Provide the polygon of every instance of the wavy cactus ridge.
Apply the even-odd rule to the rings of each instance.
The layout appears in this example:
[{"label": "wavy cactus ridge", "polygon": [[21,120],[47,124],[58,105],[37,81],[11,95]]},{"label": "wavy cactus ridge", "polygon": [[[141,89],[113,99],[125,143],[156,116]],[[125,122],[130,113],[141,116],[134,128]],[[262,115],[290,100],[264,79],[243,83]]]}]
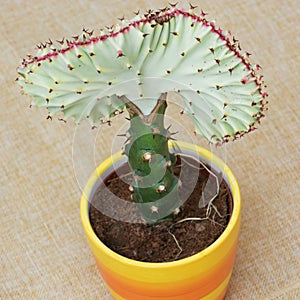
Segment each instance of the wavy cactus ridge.
[{"label": "wavy cactus ridge", "polygon": [[230,33],[217,28],[214,22],[207,21],[204,14],[197,16],[193,12],[175,8],[167,8],[157,11],[152,11],[140,16],[131,21],[122,20],[118,26],[104,29],[98,37],[86,30],[71,41],[64,39],[56,45],[50,40],[46,43],[39,45],[35,57],[29,56],[18,70],[19,74],[18,81],[24,92],[34,97],[32,105],[48,107],[50,117],[59,112],[63,112],[65,120],[71,117],[78,123],[86,118],[92,125],[109,121],[114,115],[124,111],[125,104],[121,99],[122,95],[137,104],[141,98],[148,99],[153,108],[160,95],[170,91],[176,92],[184,99],[185,107],[183,111],[190,116],[195,126],[195,131],[204,136],[212,143],[219,144],[238,137],[255,129],[256,124],[262,118],[266,103],[263,78],[258,74],[260,66],[249,63],[249,54],[242,52],[237,40]]}]

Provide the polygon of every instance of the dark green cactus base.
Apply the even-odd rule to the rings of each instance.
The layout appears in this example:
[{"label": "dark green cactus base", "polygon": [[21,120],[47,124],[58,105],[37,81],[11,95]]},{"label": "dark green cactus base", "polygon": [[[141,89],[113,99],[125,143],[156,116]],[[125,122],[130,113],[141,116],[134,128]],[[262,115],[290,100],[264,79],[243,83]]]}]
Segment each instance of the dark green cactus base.
[{"label": "dark green cactus base", "polygon": [[130,117],[129,141],[125,147],[125,152],[128,157],[128,161],[133,174],[133,180],[131,188],[133,200],[138,204],[141,213],[144,219],[149,223],[154,223],[169,217],[180,204],[178,193],[178,179],[173,173],[173,169],[175,162],[175,156],[169,152],[168,144],[169,134],[168,130],[164,126],[164,115],[167,105],[165,98],[166,94],[162,94],[151,114],[145,117],[136,106],[129,102],[126,104]]}]

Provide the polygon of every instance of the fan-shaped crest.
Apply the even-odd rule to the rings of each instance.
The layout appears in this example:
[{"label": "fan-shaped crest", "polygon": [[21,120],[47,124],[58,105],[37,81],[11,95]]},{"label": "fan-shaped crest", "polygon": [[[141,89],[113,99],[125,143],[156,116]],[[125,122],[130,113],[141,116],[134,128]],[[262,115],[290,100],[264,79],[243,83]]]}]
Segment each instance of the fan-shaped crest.
[{"label": "fan-shaped crest", "polygon": [[86,117],[91,124],[101,123],[108,120],[116,114],[123,111],[125,105],[120,96],[124,96],[138,105],[143,112],[148,111],[155,106],[156,101],[162,93],[173,91],[181,95],[185,104],[184,112],[192,118],[196,132],[201,134],[214,143],[220,143],[254,129],[255,124],[263,115],[266,94],[263,90],[262,76],[257,75],[260,66],[250,64],[247,53],[243,54],[237,41],[227,32],[217,28],[214,22],[207,21],[202,13],[199,17],[193,13],[173,8],[167,8],[159,11],[149,12],[143,16],[138,16],[130,22],[122,21],[120,25],[104,30],[97,36],[85,29],[81,36],[76,37],[71,41],[63,40],[54,45],[51,40],[38,46],[39,50],[35,56],[29,56],[18,70],[20,75],[18,81],[25,93],[34,97],[32,104],[48,108],[51,116],[58,112],[63,112],[65,119],[73,116],[77,123]]}]

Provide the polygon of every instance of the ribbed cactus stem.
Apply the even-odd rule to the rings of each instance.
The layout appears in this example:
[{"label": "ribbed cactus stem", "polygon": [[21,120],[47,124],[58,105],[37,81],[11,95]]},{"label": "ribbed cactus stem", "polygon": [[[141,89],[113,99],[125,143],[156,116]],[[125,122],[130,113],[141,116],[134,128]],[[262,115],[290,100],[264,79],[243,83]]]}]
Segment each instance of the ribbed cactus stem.
[{"label": "ribbed cactus stem", "polygon": [[175,156],[169,152],[168,144],[169,134],[168,130],[164,127],[164,114],[167,106],[166,93],[159,98],[155,107],[149,115],[145,116],[136,105],[131,102],[127,101],[126,105],[130,118],[130,127],[128,131],[130,136],[128,142],[125,146],[125,152],[128,157],[128,161],[133,174],[133,181],[130,188],[133,200],[137,203],[144,219],[149,223],[154,223],[168,216],[179,206],[178,187],[178,179],[173,173],[173,169],[175,161]]}]

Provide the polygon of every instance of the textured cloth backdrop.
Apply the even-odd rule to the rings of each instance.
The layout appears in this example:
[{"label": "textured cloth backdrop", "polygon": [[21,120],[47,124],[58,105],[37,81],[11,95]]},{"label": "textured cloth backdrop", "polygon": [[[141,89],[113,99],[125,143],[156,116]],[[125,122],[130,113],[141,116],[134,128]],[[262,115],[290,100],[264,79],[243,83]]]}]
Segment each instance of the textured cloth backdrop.
[{"label": "textured cloth backdrop", "polygon": [[[116,121],[110,130],[104,128],[95,135],[85,125],[77,127],[71,122],[66,123],[46,120],[47,113],[43,110],[29,109],[29,99],[20,95],[19,87],[15,84],[16,68],[22,58],[39,42],[75,35],[80,32],[83,26],[90,29],[114,23],[118,17],[132,18],[134,10],[152,8],[161,8],[167,2],[155,0],[108,1],[102,0],[85,1],[57,0],[11,1],[5,0],[1,2],[0,18],[1,42],[0,46],[1,116],[1,186],[1,233],[0,242],[1,246],[0,299],[111,299],[100,278],[84,236],[79,215],[80,190],[91,170],[118,145],[119,141],[110,140],[113,131],[117,132],[123,125],[123,120]],[[254,0],[241,1],[225,0],[209,0],[199,4],[222,28],[231,30],[238,37],[243,48],[252,53],[252,60],[262,65],[269,92],[270,108],[258,131],[226,146],[226,159],[238,178],[243,198],[243,219],[236,263],[226,300],[241,299],[300,299],[300,230],[299,226],[300,206],[300,166],[299,147],[300,143],[299,34],[300,7],[298,1]],[[178,110],[170,113],[174,119],[178,119]]]}]

